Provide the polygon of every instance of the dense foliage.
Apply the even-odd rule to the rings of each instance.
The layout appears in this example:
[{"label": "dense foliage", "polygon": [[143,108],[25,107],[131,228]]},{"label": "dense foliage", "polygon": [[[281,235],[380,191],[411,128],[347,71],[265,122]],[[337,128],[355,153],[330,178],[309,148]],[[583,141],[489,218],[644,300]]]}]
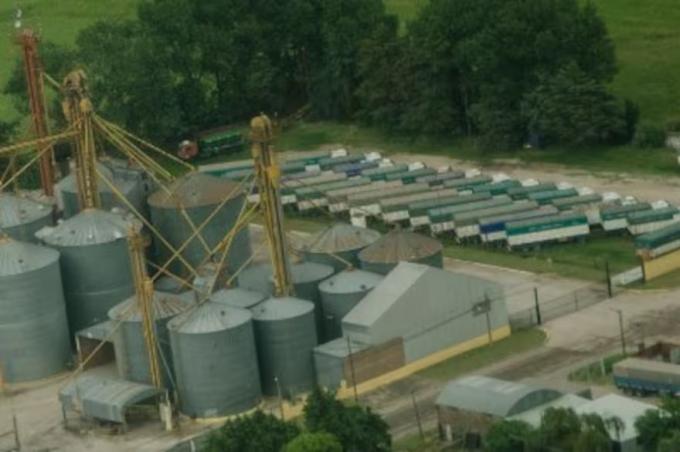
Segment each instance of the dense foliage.
[{"label": "dense foliage", "polygon": [[652,452],[659,450],[675,450],[667,446],[677,443],[680,432],[680,400],[669,397],[663,400],[661,407],[657,410],[650,410],[636,420],[635,427],[638,434],[638,443],[646,450]]},{"label": "dense foliage", "polygon": [[318,388],[308,396],[304,409],[304,431],[300,432],[298,424],[293,421],[283,421],[275,417],[258,411],[251,415],[239,417],[226,423],[209,437],[205,452],[387,452],[391,450],[391,439],[387,424],[369,409],[359,406],[348,406],[337,400],[334,393]]},{"label": "dense foliage", "polygon": [[560,408],[549,408],[543,414],[540,425],[537,429],[524,422],[512,420],[505,420],[497,423],[492,426],[485,440],[485,449],[489,452],[549,452],[555,450],[581,452],[607,452],[611,451],[610,436],[610,431],[619,436],[623,427],[622,421],[616,417],[604,419],[594,414],[577,415],[572,409]]},{"label": "dense foliage", "polygon": [[[87,70],[98,109],[106,116],[144,136],[169,144],[202,130],[246,119],[261,111],[286,115],[301,111],[323,119],[355,119],[396,132],[414,135],[476,136],[485,148],[514,148],[524,143],[584,145],[618,143],[632,139],[638,110],[608,92],[607,85],[616,73],[615,49],[602,20],[591,3],[574,0],[430,0],[404,31],[396,17],[387,14],[382,0],[201,0],[151,0],[140,3],[137,20],[122,22],[99,22],[81,32],[74,53],[48,45],[42,47],[48,73],[61,78],[69,68],[80,65]],[[23,91],[19,66],[6,90],[17,95]]]}]

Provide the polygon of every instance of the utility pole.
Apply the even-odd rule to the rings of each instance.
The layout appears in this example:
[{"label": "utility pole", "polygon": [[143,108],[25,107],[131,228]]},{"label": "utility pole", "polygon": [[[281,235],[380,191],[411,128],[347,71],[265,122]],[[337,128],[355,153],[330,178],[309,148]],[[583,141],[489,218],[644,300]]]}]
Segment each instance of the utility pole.
[{"label": "utility pole", "polygon": [[424,434],[420,415],[418,406],[416,401],[415,394],[415,389],[411,390],[411,396],[414,409],[418,428],[420,437],[423,441],[425,438]]},{"label": "utility pole", "polygon": [[612,298],[613,294],[613,290],[611,277],[609,263],[608,261],[605,261],[605,266],[606,278],[608,297]]},{"label": "utility pole", "polygon": [[618,316],[620,335],[621,346],[623,355],[625,356],[627,354],[626,351],[625,335],[624,328],[623,315],[622,310],[618,309],[614,310],[617,312]]},{"label": "utility pole", "polygon": [[358,397],[357,384],[356,380],[354,364],[353,359],[353,354],[351,344],[351,340],[349,336],[347,336],[348,355],[350,367],[352,382],[354,394],[354,399],[358,404]]},{"label": "utility pole", "polygon": [[536,286],[534,289],[534,298],[535,308],[537,323],[538,325],[542,325],[542,320],[539,301],[538,289]]}]

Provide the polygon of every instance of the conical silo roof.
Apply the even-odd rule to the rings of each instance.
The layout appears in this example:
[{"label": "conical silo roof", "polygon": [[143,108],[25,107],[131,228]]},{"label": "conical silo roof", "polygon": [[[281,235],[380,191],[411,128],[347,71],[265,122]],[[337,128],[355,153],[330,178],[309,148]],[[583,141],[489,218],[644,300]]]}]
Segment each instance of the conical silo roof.
[{"label": "conical silo roof", "polygon": [[380,233],[371,229],[359,227],[345,223],[336,223],[316,234],[302,246],[302,250],[313,253],[326,253],[330,254],[359,249],[363,248],[373,243],[381,237]]},{"label": "conical silo roof", "polygon": [[442,244],[437,240],[412,232],[401,230],[393,230],[371,245],[362,250],[359,254],[360,260],[365,262],[386,263],[397,263],[401,261],[409,261],[418,260],[441,252],[443,248]]},{"label": "conical silo roof", "polygon": [[208,301],[189,310],[177,316],[168,323],[168,329],[183,334],[203,334],[225,330],[236,327],[248,322],[253,318],[249,311],[242,309],[234,308],[221,303],[217,303]]},{"label": "conical silo roof", "polygon": [[28,243],[16,241],[6,236],[0,235],[0,276],[7,276],[18,275],[43,268],[53,263],[59,259],[59,253],[53,249]]},{"label": "conical silo roof", "polygon": [[227,196],[233,198],[239,195],[243,194],[243,190],[239,189],[239,184],[228,180],[215,177],[207,174],[197,172],[193,172],[177,179],[165,189],[160,189],[149,196],[148,202],[152,207],[173,209],[183,207],[187,208],[204,206],[218,204],[224,200]]},{"label": "conical silo roof", "polygon": [[[172,317],[182,313],[192,305],[174,295],[157,291],[154,291],[152,300],[153,312],[153,317],[155,321]],[[133,296],[115,306],[109,310],[109,317],[114,320],[131,321],[141,321],[142,317],[136,295]]]},{"label": "conical silo roof", "polygon": [[230,288],[217,291],[210,296],[210,301],[220,304],[243,309],[249,309],[263,301],[267,296],[259,292],[254,291],[241,288]]},{"label": "conical silo roof", "polygon": [[[77,177],[75,172],[71,172],[57,183],[58,190],[74,193],[78,191]],[[100,162],[96,162],[96,167],[97,171],[102,174],[109,181],[117,185],[117,183],[114,179],[112,171]],[[103,180],[101,176],[97,173],[97,190],[100,192],[110,192],[112,191],[108,184]]]},{"label": "conical silo roof", "polygon": [[318,282],[331,276],[334,272],[333,267],[315,262],[300,262],[290,266],[291,275],[294,284],[302,284],[310,282]]},{"label": "conical silo roof", "polygon": [[46,216],[51,215],[52,206],[26,198],[7,193],[0,193],[0,228],[9,228],[21,225],[35,221]]},{"label": "conical silo roof", "polygon": [[53,227],[46,227],[38,233],[39,238],[49,245],[62,247],[94,245],[112,242],[128,236],[131,228],[141,229],[141,223],[128,215],[123,215],[119,213],[103,211],[98,209],[87,209]]},{"label": "conical silo roof", "polygon": [[385,276],[371,272],[355,269],[343,271],[324,281],[319,286],[319,290],[326,293],[335,294],[350,293],[364,291],[371,289],[381,282]]},{"label": "conical silo roof", "polygon": [[308,301],[292,297],[283,297],[279,298],[273,297],[256,306],[252,311],[254,319],[261,321],[277,321],[294,318],[304,315],[314,310],[314,304]]}]

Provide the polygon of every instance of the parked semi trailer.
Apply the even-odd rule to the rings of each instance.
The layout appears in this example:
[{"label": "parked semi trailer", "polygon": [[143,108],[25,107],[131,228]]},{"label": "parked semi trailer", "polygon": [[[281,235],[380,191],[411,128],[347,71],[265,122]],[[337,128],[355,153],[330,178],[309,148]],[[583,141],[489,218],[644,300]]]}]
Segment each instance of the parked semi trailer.
[{"label": "parked semi trailer", "polygon": [[581,213],[568,213],[546,217],[514,222],[506,224],[507,243],[509,248],[526,247],[538,245],[550,242],[563,242],[586,236],[590,233],[589,223],[586,215]]},{"label": "parked semi trailer", "polygon": [[613,377],[615,385],[620,389],[624,391],[642,395],[653,394],[659,394],[676,395],[680,394],[680,365],[659,361],[636,358],[628,358],[613,365]]}]

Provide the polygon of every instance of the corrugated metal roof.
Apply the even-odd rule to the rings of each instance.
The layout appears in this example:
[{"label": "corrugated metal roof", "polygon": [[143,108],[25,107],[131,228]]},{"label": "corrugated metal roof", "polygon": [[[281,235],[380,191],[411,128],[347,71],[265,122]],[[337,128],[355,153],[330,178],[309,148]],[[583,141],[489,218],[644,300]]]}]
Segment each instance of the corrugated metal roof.
[{"label": "corrugated metal roof", "polygon": [[193,172],[175,180],[167,187],[167,191],[163,189],[158,190],[148,197],[148,202],[151,206],[161,208],[176,208],[183,207],[187,208],[218,204],[224,200],[228,196],[234,197],[243,194],[243,190],[237,190],[239,184],[228,180],[219,178],[203,173]]},{"label": "corrugated metal roof", "polygon": [[214,302],[244,309],[249,309],[261,302],[267,297],[264,294],[254,291],[241,288],[231,288],[229,289],[224,289],[217,291],[210,296],[210,300]]},{"label": "corrugated metal roof", "polygon": [[182,334],[205,334],[224,330],[237,327],[252,320],[252,314],[248,310],[231,307],[224,304],[208,301],[185,312],[172,319],[168,324],[168,328]]},{"label": "corrugated metal roof", "polygon": [[547,398],[558,399],[562,394],[555,390],[535,387],[520,383],[510,382],[483,376],[469,376],[449,382],[436,399],[436,405],[448,407],[466,411],[489,414],[500,417],[504,417],[515,414],[514,409],[526,397],[547,392]]},{"label": "corrugated metal roof", "polygon": [[349,269],[339,273],[319,284],[319,291],[331,294],[338,294],[360,292],[365,291],[378,285],[384,278],[384,276],[371,272],[355,269]]},{"label": "corrugated metal roof", "polygon": [[[191,304],[181,299],[177,295],[154,291],[153,296],[152,304],[154,312],[154,320],[163,319],[175,316],[183,312],[191,306]],[[114,320],[135,321],[141,321],[142,317],[136,295],[133,296],[115,306],[109,310],[109,317]]]},{"label": "corrugated metal roof", "polygon": [[303,251],[318,253],[335,253],[359,249],[367,246],[373,243],[381,237],[380,233],[371,229],[363,228],[345,223],[335,223],[312,237],[307,243],[302,246]]},{"label": "corrugated metal roof", "polygon": [[311,302],[292,297],[282,297],[280,298],[272,297],[253,308],[253,319],[260,321],[272,321],[288,319],[298,317],[306,314],[314,310],[314,304]]},{"label": "corrugated metal roof", "polygon": [[405,292],[424,274],[429,270],[442,271],[425,265],[403,262],[398,265],[357,305],[344,317],[343,322],[358,325],[371,325],[385,313],[390,307],[395,299],[399,297]]},{"label": "corrugated metal roof", "polygon": [[8,228],[32,222],[41,218],[51,215],[52,210],[52,206],[23,197],[21,197],[6,193],[0,193],[0,228]]},{"label": "corrugated metal roof", "polygon": [[295,284],[302,284],[316,281],[320,281],[329,277],[334,273],[334,268],[328,265],[312,262],[301,262],[292,265],[290,269],[292,278]]},{"label": "corrugated metal roof", "polygon": [[[56,184],[58,191],[65,191],[73,193],[77,192],[77,180],[75,172],[72,172],[62,179]],[[96,167],[97,171],[103,174],[108,181],[113,181],[114,178],[112,170],[100,162],[96,162]],[[97,177],[97,189],[101,192],[111,192],[110,187],[102,179],[98,174]],[[116,185],[119,181],[115,181]]]},{"label": "corrugated metal roof", "polygon": [[118,213],[104,211],[97,209],[87,209],[53,227],[47,227],[38,232],[38,238],[51,245],[63,247],[70,246],[81,246],[101,244],[127,238],[131,228],[141,229],[141,223],[132,216]]},{"label": "corrugated metal roof", "polygon": [[[346,337],[341,337],[324,343],[314,348],[314,353],[319,353],[339,358],[344,358],[349,356],[349,351],[347,339]],[[352,352],[353,354],[370,347],[370,345],[350,339]]]},{"label": "corrugated metal roof", "polygon": [[443,247],[439,241],[422,235],[407,231],[397,229],[389,232],[371,245],[362,250],[359,254],[360,260],[367,262],[394,263],[402,261],[417,260],[424,257],[433,255],[442,251]]},{"label": "corrugated metal roof", "polygon": [[59,392],[59,398],[63,406],[67,409],[74,409],[78,406],[82,407],[82,414],[88,417],[119,423],[124,423],[127,408],[161,393],[161,391],[153,386],[116,379],[97,376],[82,375]]},{"label": "corrugated metal roof", "polygon": [[45,247],[23,242],[16,241],[0,234],[0,276],[10,276],[24,273],[36,270],[47,266],[53,263],[59,259],[59,253],[55,250]]}]

